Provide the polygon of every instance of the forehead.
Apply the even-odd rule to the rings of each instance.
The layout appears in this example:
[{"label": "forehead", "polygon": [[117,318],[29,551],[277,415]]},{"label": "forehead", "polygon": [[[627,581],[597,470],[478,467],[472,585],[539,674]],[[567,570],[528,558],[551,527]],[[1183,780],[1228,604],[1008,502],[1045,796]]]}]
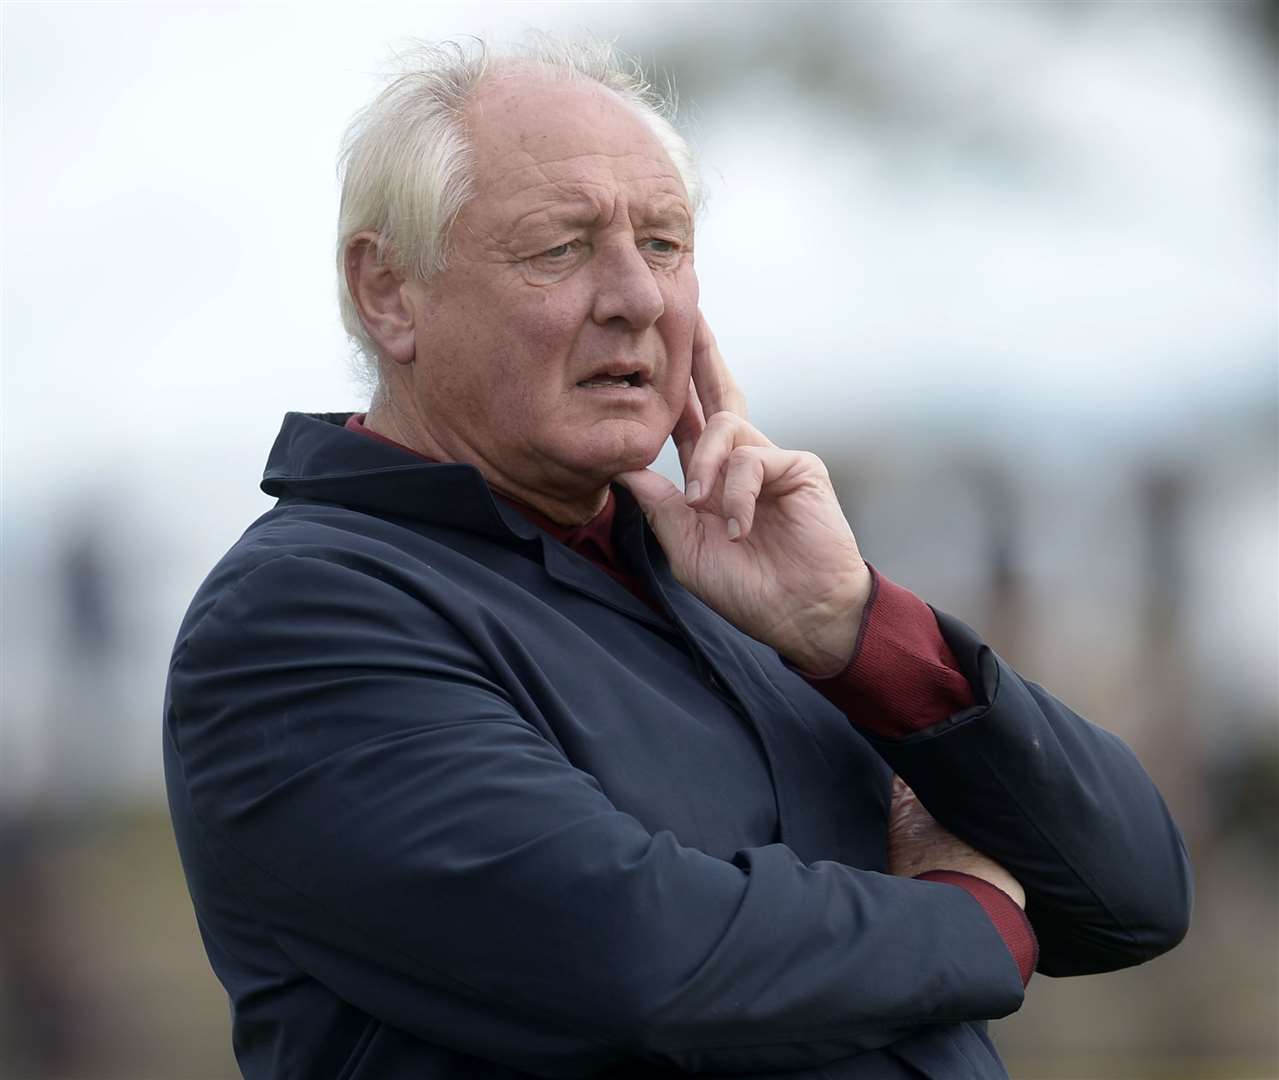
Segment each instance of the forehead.
[{"label": "forehead", "polygon": [[468,110],[467,125],[475,163],[474,174],[477,200],[508,199],[550,185],[568,192],[623,185],[641,195],[687,198],[680,175],[657,137],[633,110],[609,89],[587,80],[556,80],[524,70],[497,73],[482,85]]}]

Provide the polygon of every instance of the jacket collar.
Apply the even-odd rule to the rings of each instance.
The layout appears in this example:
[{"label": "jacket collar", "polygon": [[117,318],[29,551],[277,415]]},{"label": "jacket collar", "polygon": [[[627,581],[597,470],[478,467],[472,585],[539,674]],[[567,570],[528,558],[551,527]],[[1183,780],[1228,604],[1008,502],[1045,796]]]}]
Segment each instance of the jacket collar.
[{"label": "jacket collar", "polygon": [[314,413],[288,412],[271,450],[260,487],[266,494],[279,498],[297,497],[339,503],[352,508],[480,533],[497,539],[530,541],[540,538],[540,530],[514,508],[495,498],[479,470],[470,464],[424,462],[412,454],[342,427],[352,413]]},{"label": "jacket collar", "polygon": [[[560,583],[665,632],[673,629],[657,614],[589,560],[555,540],[505,500],[496,497],[478,469],[470,464],[429,462],[411,452],[343,427],[352,413],[289,413],[270,452],[261,487],[270,496],[337,503],[356,510],[448,527],[489,537],[503,543],[527,545],[537,551],[548,574]],[[615,484],[616,519],[623,532],[637,543],[644,527],[640,511],[629,492]]]}]

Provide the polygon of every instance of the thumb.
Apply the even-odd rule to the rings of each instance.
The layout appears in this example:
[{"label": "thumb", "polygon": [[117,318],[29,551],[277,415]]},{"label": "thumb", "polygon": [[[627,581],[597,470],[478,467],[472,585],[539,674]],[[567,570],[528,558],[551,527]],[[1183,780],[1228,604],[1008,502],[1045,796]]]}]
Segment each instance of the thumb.
[{"label": "thumb", "polygon": [[636,500],[659,540],[665,545],[667,540],[674,540],[676,534],[684,528],[691,517],[695,517],[695,512],[686,505],[684,494],[670,480],[651,469],[642,469],[618,474],[614,479],[627,489]]}]

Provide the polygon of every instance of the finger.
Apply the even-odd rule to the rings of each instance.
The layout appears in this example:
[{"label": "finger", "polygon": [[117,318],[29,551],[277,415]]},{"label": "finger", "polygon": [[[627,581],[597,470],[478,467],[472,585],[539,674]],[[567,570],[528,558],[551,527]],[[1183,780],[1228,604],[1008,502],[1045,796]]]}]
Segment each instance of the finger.
[{"label": "finger", "polygon": [[764,463],[752,447],[738,447],[731,452],[726,464],[721,502],[721,514],[725,518],[728,538],[734,542],[749,536],[753,525],[757,500],[763,485],[765,472]]},{"label": "finger", "polygon": [[751,534],[758,499],[770,486],[789,477],[804,466],[804,453],[770,446],[737,446],[731,453],[726,466],[719,514],[725,518],[729,540],[744,540]]},{"label": "finger", "polygon": [[650,468],[618,474],[614,479],[628,490],[636,500],[662,546],[670,550],[678,550],[678,542],[696,517],[696,513],[685,504],[684,494],[665,477]]},{"label": "finger", "polygon": [[761,495],[784,479],[792,481],[802,473],[805,455],[801,450],[785,450],[770,444],[763,447],[737,447],[730,454],[724,472],[724,490],[720,497],[720,516],[724,518],[729,540],[745,540],[755,525],[755,510]]},{"label": "finger", "polygon": [[693,451],[706,425],[705,416],[695,387],[690,377],[688,394],[684,407],[672,433],[672,439],[676,447],[684,477],[687,483]]},{"label": "finger", "polygon": [[717,345],[716,340],[703,314],[699,313],[698,322],[694,335],[692,354],[692,376],[704,414],[708,417],[717,412],[728,411],[745,418],[747,414],[747,407],[744,395],[738,387]]},{"label": "finger", "polygon": [[730,412],[722,411],[707,418],[705,428],[693,449],[686,470],[686,492],[689,505],[704,506],[718,485],[721,473],[729,456],[736,447],[745,445],[772,446],[769,440],[743,418]]}]

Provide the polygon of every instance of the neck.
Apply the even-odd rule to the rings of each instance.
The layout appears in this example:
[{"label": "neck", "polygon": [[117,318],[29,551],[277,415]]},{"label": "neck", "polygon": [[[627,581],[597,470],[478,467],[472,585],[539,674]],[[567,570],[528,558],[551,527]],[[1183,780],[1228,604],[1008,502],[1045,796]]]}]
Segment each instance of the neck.
[{"label": "neck", "polygon": [[405,412],[387,395],[375,394],[364,421],[364,427],[420,454],[441,462],[457,462],[475,465],[493,489],[506,497],[526,504],[560,525],[579,525],[590,521],[605,507],[608,495],[608,486],[568,492],[547,490],[524,483],[487,460],[464,442],[438,439],[415,413]]}]

